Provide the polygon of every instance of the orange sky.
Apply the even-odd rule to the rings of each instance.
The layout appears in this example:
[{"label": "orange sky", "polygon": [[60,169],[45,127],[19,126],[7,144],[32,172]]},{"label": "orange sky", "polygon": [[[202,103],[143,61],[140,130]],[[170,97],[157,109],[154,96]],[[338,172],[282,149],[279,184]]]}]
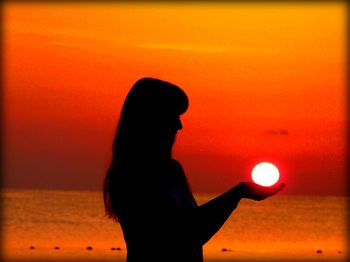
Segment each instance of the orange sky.
[{"label": "orange sky", "polygon": [[55,4],[17,4],[4,4],[4,134],[5,187],[100,189],[111,155],[110,148],[123,99],[133,83],[141,77],[151,76],[172,82],[182,87],[190,98],[190,110],[182,117],[184,128],[178,136],[174,154],[182,163],[194,191],[219,192],[242,180],[248,180],[251,166],[259,160],[271,160],[279,165],[283,180],[287,182],[286,193],[312,194],[345,194],[345,149],[346,97],[345,93],[346,39],[346,5],[341,3],[329,4],[209,4],[168,3],[164,4],[99,4],[95,3]]}]

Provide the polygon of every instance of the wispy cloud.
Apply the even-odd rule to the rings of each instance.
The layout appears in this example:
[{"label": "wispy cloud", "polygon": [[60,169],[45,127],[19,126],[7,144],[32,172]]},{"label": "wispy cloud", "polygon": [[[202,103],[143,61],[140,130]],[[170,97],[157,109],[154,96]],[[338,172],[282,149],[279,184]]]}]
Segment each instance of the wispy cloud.
[{"label": "wispy cloud", "polygon": [[133,45],[133,47],[146,49],[161,50],[174,52],[186,52],[208,54],[228,54],[237,56],[250,57],[263,57],[275,55],[280,55],[281,52],[278,48],[272,49],[269,47],[263,47],[261,46],[257,47],[253,45],[241,45],[230,43],[222,44],[224,43],[216,44],[192,43],[143,43],[139,44]]},{"label": "wispy cloud", "polygon": [[285,129],[270,129],[266,131],[265,130],[265,134],[275,136],[287,136],[289,135],[289,131]]},{"label": "wispy cloud", "polygon": [[154,43],[146,44],[141,44],[136,46],[140,48],[155,49],[161,50],[180,51],[191,52],[212,53],[220,53],[227,52],[229,49],[227,47],[223,46],[208,45],[194,44],[182,44],[162,43]]}]

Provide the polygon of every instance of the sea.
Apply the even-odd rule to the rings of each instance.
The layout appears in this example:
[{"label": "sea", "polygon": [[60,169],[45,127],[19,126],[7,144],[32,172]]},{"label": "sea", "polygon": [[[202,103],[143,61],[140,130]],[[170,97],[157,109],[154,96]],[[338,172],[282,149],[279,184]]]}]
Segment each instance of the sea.
[{"label": "sea", "polygon": [[[292,196],[278,195],[262,201],[255,201],[243,199],[220,230],[204,246],[204,261],[349,261],[349,198],[336,196]],[[117,262],[126,260],[126,248],[121,229],[119,224],[107,218],[104,213],[102,192],[86,191],[26,190],[3,190],[1,192],[1,261],[112,261]],[[217,195],[194,194],[198,204],[204,203]],[[153,251],[157,251],[156,245]]]}]

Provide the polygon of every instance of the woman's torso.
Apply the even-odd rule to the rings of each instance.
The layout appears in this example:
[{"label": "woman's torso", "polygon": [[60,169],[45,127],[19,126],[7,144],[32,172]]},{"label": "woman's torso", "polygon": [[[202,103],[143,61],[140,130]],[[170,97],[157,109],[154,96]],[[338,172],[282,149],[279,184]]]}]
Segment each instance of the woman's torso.
[{"label": "woman's torso", "polygon": [[202,252],[202,246],[188,242],[183,217],[183,213],[198,206],[189,189],[186,178],[181,166],[177,161],[172,160],[167,162],[155,163],[152,165],[142,165],[125,170],[125,179],[121,179],[119,186],[119,191],[123,193],[118,196],[118,216],[120,224],[122,228],[127,246],[127,262],[144,261],[165,261],[198,262],[203,261]]}]

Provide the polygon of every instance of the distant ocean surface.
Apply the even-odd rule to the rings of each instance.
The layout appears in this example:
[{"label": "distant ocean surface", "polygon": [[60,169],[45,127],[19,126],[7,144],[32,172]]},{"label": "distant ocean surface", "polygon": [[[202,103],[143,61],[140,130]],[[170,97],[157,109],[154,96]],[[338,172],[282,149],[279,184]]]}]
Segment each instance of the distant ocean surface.
[{"label": "distant ocean surface", "polygon": [[[258,202],[247,200],[242,200],[229,219],[220,230],[204,247],[204,261],[298,261],[304,260],[325,261],[349,261],[349,242],[348,197],[329,197],[275,196],[264,201]],[[2,190],[1,196],[2,214],[1,261],[125,261],[126,249],[122,233],[119,224],[108,219],[104,215],[102,192],[74,191],[22,190]],[[196,195],[197,203],[204,203],[216,195]],[[156,251],[158,246],[153,246]]]}]

